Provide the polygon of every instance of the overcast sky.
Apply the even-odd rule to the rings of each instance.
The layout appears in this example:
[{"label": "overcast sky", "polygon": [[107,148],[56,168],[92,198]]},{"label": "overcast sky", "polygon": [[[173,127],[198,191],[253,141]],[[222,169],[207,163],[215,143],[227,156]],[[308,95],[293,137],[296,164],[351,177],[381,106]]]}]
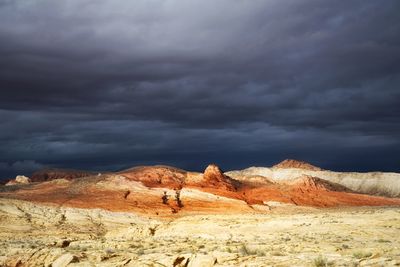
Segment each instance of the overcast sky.
[{"label": "overcast sky", "polygon": [[135,165],[166,164],[193,170],[203,170],[209,162],[216,162],[223,170],[237,169],[254,165],[268,166],[286,158],[300,159],[328,169],[365,171],[372,170],[400,171],[400,0],[358,1],[248,0],[202,0],[196,1],[158,0],[114,1],[90,0],[50,1],[0,0],[0,178],[10,178],[18,174],[26,174],[43,167],[55,167],[100,170],[116,170]]}]

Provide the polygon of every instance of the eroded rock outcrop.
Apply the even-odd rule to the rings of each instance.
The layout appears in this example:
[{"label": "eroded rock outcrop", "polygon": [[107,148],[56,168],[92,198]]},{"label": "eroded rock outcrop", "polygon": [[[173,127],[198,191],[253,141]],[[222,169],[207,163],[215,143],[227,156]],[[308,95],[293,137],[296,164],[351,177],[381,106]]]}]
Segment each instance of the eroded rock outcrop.
[{"label": "eroded rock outcrop", "polygon": [[31,183],[31,179],[28,177],[22,175],[18,175],[14,180],[10,180],[7,184],[6,182],[7,187],[9,185],[28,184]]},{"label": "eroded rock outcrop", "polygon": [[230,177],[226,176],[218,166],[214,164],[209,164],[211,165],[208,165],[204,172],[203,177],[203,183],[207,186],[213,187],[230,191],[235,191],[236,189],[234,182]]},{"label": "eroded rock outcrop", "polygon": [[183,187],[186,174],[186,171],[177,168],[166,166],[158,165],[160,166],[142,166],[133,168],[120,172],[121,175],[126,177],[131,180],[138,181],[142,182],[145,185],[151,187],[161,187],[174,188],[178,189]]}]

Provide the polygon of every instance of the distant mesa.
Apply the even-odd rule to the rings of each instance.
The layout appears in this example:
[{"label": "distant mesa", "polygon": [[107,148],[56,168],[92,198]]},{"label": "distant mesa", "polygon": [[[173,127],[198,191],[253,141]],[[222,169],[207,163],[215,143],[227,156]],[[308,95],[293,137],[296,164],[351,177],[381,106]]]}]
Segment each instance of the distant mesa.
[{"label": "distant mesa", "polygon": [[32,174],[31,178],[32,182],[38,182],[49,181],[57,179],[61,179],[72,180],[78,178],[80,178],[90,176],[97,174],[98,173],[87,171],[78,170],[64,169],[43,169]]},{"label": "distant mesa", "polygon": [[277,164],[272,167],[274,169],[285,169],[292,168],[308,170],[315,171],[321,171],[322,169],[309,163],[292,159],[287,159]]}]

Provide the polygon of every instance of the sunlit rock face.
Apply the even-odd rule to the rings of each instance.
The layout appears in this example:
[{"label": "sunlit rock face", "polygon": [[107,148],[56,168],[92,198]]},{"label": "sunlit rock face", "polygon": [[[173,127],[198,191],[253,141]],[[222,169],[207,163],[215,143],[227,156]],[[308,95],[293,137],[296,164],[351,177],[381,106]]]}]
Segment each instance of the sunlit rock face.
[{"label": "sunlit rock face", "polygon": [[257,178],[263,177],[268,180],[277,183],[285,182],[297,179],[305,175],[307,176],[316,177],[335,184],[341,185],[355,192],[372,195],[391,197],[400,197],[400,173],[386,172],[368,172],[364,173],[356,172],[339,172],[322,169],[305,162],[294,160],[286,160],[272,167],[251,167],[241,170],[228,171],[225,174],[237,180],[244,182]]},{"label": "sunlit rock face", "polygon": [[142,166],[136,167],[119,172],[122,175],[128,178],[128,179],[141,182],[145,185],[151,187],[163,187],[179,189],[183,186],[186,174],[186,171],[176,168],[168,166]]},{"label": "sunlit rock face", "polygon": [[233,180],[229,177],[224,174],[218,166],[214,164],[209,164],[211,165],[208,165],[204,172],[203,177],[204,183],[208,186],[214,187],[230,191],[235,191],[236,189],[234,185],[233,184]]},{"label": "sunlit rock face", "polygon": [[27,184],[31,183],[31,179],[30,178],[23,175],[19,175],[13,180],[11,180],[5,184],[8,185],[12,185],[23,184]]}]

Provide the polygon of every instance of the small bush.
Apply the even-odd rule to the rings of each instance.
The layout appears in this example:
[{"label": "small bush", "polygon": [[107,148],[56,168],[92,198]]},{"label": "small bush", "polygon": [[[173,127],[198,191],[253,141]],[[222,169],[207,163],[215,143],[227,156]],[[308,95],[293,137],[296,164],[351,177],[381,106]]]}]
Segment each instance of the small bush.
[{"label": "small bush", "polygon": [[251,251],[249,251],[249,250],[245,244],[243,244],[239,247],[238,251],[240,255],[245,256],[251,255]]},{"label": "small bush", "polygon": [[382,243],[391,243],[391,241],[389,240],[382,239],[378,239],[377,242]]},{"label": "small bush", "polygon": [[177,204],[179,208],[183,208],[184,206],[180,198],[180,190],[177,190],[175,195],[175,199]]},{"label": "small bush", "polygon": [[313,266],[317,267],[321,267],[332,266],[333,264],[333,262],[329,262],[326,258],[320,255],[321,256],[318,256],[315,260],[314,258],[313,265]]},{"label": "small bush", "polygon": [[373,255],[372,254],[371,252],[366,252],[358,251],[353,253],[353,257],[357,258],[355,259],[360,259],[367,258]]},{"label": "small bush", "polygon": [[168,203],[168,196],[166,191],[164,191],[164,193],[162,197],[162,200],[163,204],[167,205]]},{"label": "small bush", "polygon": [[244,256],[253,255],[261,256],[265,256],[266,254],[265,252],[261,250],[254,247],[250,247],[245,245],[246,244],[243,244],[239,247],[238,252],[238,253]]}]

